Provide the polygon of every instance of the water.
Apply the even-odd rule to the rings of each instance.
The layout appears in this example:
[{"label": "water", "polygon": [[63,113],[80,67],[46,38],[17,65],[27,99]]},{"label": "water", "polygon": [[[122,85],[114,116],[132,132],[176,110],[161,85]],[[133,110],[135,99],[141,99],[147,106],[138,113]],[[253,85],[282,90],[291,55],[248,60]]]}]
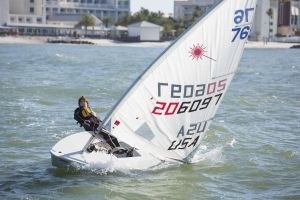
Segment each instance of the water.
[{"label": "water", "polygon": [[73,113],[79,96],[84,95],[88,96],[95,111],[103,118],[109,110],[132,82],[163,49],[156,47],[110,47],[75,45],[0,45],[0,71],[1,79],[0,106],[1,110],[0,133],[0,199],[234,199],[300,199],[300,91],[299,87],[300,75],[300,51],[296,49],[246,49],[237,73],[209,131],[196,156],[198,162],[190,165],[164,165],[150,171],[119,171],[109,167],[103,170],[88,170],[82,171],[57,169],[51,166],[49,150],[61,138],[82,130],[73,119]]}]

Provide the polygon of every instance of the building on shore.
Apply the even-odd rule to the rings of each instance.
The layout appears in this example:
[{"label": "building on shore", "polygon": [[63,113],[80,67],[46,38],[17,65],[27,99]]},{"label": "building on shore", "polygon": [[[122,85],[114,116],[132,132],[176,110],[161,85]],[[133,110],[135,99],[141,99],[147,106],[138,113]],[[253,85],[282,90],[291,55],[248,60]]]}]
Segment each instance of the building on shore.
[{"label": "building on shore", "polygon": [[250,36],[251,41],[252,40],[265,41],[273,37],[277,34],[278,22],[278,0],[258,0],[257,3],[256,11],[253,24],[252,29]]},{"label": "building on shore", "polygon": [[[299,13],[300,9],[300,0],[258,0],[257,3],[256,12],[252,28],[251,34],[249,39],[253,40],[266,41],[274,39],[281,36],[286,37],[294,36],[296,35],[300,36],[300,17]],[[209,10],[214,4],[221,0],[175,0],[174,5],[174,19],[178,20],[181,19],[190,19],[193,15],[195,11],[197,6],[201,7],[205,11]]]},{"label": "building on shore", "polygon": [[282,36],[288,36],[299,35],[300,37],[300,11],[299,13],[300,7],[300,0],[279,0],[279,10],[278,15],[279,13],[278,20],[278,34]]},{"label": "building on shore", "polygon": [[300,36],[300,0],[296,0],[298,1],[292,1],[291,4],[291,28],[294,34],[295,32],[295,35]]},{"label": "building on shore", "polygon": [[128,35],[129,39],[132,38],[137,40],[135,41],[160,41],[162,35],[163,27],[160,26],[146,21],[142,21],[142,22],[135,23],[130,25],[128,25]]},{"label": "building on shore", "polygon": [[201,7],[203,10],[205,12],[210,9],[213,5],[219,1],[220,0],[175,0],[174,3],[174,19],[178,20],[181,19],[191,19],[197,6]]},{"label": "building on shore", "polygon": [[120,18],[127,13],[130,13],[130,0],[45,0],[46,14],[47,18],[54,15],[82,15],[86,13],[92,14],[96,16],[102,20],[105,18],[111,18],[114,22]]},{"label": "building on shore", "polygon": [[94,29],[99,31],[103,28],[104,32],[106,28],[101,25],[97,22],[110,17],[112,21],[116,21],[126,13],[130,13],[130,0],[0,0],[0,26],[5,25],[14,29],[18,34],[41,35],[73,35],[74,32],[78,33],[82,32],[77,25],[84,14],[88,13],[95,17],[96,17],[96,27],[89,28],[90,32],[95,33]]},{"label": "building on shore", "polygon": [[254,40],[271,40],[276,38],[274,37],[288,37],[297,35],[300,36],[300,17],[299,13],[300,7],[300,0],[261,0],[257,2],[257,7],[254,21],[250,38]]},{"label": "building on shore", "polygon": [[2,0],[0,4],[0,26],[6,25],[6,24],[9,20],[9,0]]},{"label": "building on shore", "polygon": [[42,0],[10,0],[9,3],[9,14],[10,18],[9,19],[8,24],[16,24],[14,25],[21,24],[46,24],[46,19],[45,14],[43,11],[44,5],[44,1]]},{"label": "building on shore", "polygon": [[113,26],[111,29],[111,35],[113,39],[120,40],[124,39],[128,37],[128,28],[123,26],[119,26],[121,25],[117,26]]}]

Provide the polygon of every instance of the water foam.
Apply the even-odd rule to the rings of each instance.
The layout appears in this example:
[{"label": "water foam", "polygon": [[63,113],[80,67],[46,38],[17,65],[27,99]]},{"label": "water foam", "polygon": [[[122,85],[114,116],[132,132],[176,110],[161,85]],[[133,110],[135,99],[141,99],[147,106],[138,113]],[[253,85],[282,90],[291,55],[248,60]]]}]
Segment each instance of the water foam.
[{"label": "water foam", "polygon": [[[115,172],[119,172],[126,173],[126,174],[130,172],[130,167],[123,163],[118,162],[118,158],[115,157],[110,154],[108,154],[104,152],[93,152],[91,153],[84,153],[84,155],[85,159],[88,164],[83,167],[83,169],[90,170],[98,173],[105,174]],[[101,160],[98,158],[101,157]]]},{"label": "water foam", "polygon": [[57,53],[54,55],[60,58],[64,57],[63,56],[62,54]]},{"label": "water foam", "polygon": [[230,145],[232,148],[236,142],[235,138],[234,138],[231,140],[232,141],[226,144]]},{"label": "water foam", "polygon": [[[100,152],[94,152],[90,153],[85,153],[84,156],[88,164],[81,169],[92,171],[99,174],[103,175],[110,173],[119,172],[127,174],[131,174],[132,170],[147,171],[154,171],[163,169],[168,168],[175,165],[178,165],[178,163],[163,162],[153,167],[146,169],[132,169],[132,165],[131,167],[129,162],[127,166],[125,162],[119,162],[118,158],[106,153]],[[216,163],[222,161],[222,156],[223,150],[225,146],[216,147],[212,149],[208,149],[207,145],[200,145],[197,152],[194,155],[188,162],[194,163],[203,162],[207,161]],[[226,145],[232,146],[236,142],[233,138],[232,141]],[[101,160],[97,159],[101,156]]]},{"label": "water foam", "polygon": [[[223,147],[215,147],[217,148],[213,148],[213,149],[206,152],[203,152],[203,150],[202,151],[200,147],[199,150],[198,150],[190,161],[192,162],[190,163],[195,163],[203,161],[208,161],[217,162],[221,161],[223,149]],[[208,147],[203,147],[201,148],[206,150],[207,148]]]}]

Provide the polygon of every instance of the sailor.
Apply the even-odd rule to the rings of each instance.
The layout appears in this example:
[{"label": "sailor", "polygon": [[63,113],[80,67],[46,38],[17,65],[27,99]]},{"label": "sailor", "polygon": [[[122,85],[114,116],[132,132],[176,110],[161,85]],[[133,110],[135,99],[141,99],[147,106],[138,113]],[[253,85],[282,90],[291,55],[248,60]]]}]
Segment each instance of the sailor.
[{"label": "sailor", "polygon": [[87,97],[83,96],[79,98],[78,103],[79,107],[74,111],[74,119],[81,125],[79,126],[83,126],[86,131],[91,131],[95,132],[97,131],[100,136],[109,144],[112,149],[118,147],[120,147],[118,140],[107,131],[103,128],[98,128],[100,124],[101,120],[97,117],[95,112],[89,107],[89,103]]},{"label": "sailor", "polygon": [[78,101],[78,106],[79,106],[74,112],[74,119],[81,125],[79,126],[83,126],[86,131],[96,131],[101,121],[96,115],[96,113],[89,107],[89,103],[87,98],[85,96],[81,96]]},{"label": "sailor", "polygon": [[[89,107],[89,103],[87,98],[85,96],[81,96],[78,101],[78,106],[79,106],[74,112],[74,119],[82,126],[83,126],[86,131],[92,131],[96,132],[97,131],[100,136],[104,139],[109,146],[110,146],[111,150],[110,152],[116,154],[123,154],[125,153],[127,157],[132,157],[133,148],[126,149],[121,147],[117,139],[109,133],[106,129],[102,127],[97,130],[100,124],[101,120],[97,117],[95,112]],[[96,148],[94,144],[91,144],[87,149],[88,152],[91,152],[97,149],[94,148]]]}]

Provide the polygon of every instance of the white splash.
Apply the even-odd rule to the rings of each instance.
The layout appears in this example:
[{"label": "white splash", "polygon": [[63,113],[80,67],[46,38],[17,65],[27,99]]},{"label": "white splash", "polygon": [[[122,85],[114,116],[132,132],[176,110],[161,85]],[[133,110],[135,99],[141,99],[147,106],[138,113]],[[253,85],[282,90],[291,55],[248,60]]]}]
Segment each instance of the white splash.
[{"label": "white splash", "polygon": [[232,141],[226,144],[230,145],[232,148],[236,142],[235,138],[234,138],[231,140]]},{"label": "white splash", "polygon": [[[95,172],[99,172],[102,174],[113,173],[111,172],[120,171],[125,173],[129,171],[128,170],[126,167],[127,166],[119,166],[117,160],[118,159],[114,157],[109,154],[101,152],[94,152],[90,153],[85,153],[84,155],[85,159],[88,164],[84,166],[84,169],[90,170]],[[101,156],[101,160],[97,159]]]},{"label": "white splash", "polygon": [[125,158],[126,159],[119,158],[107,153],[98,151],[100,152],[84,153],[83,157],[88,164],[84,166],[84,169],[88,169],[89,170],[98,172],[103,173],[119,172],[126,173],[126,174],[131,173],[132,170],[142,170],[140,171],[149,170],[154,166],[151,167],[146,163],[149,162],[151,163],[151,160],[147,160],[147,158],[143,159],[139,159],[139,161],[132,160]]},{"label": "white splash", "polygon": [[64,56],[61,54],[56,53],[55,55],[58,57],[62,58]]},{"label": "white splash", "polygon": [[202,161],[206,161],[206,160],[215,162],[219,162],[221,160],[223,149],[223,147],[217,147],[209,151],[204,153],[203,154],[201,150],[200,150],[195,154],[191,161],[192,163],[196,163]]}]

